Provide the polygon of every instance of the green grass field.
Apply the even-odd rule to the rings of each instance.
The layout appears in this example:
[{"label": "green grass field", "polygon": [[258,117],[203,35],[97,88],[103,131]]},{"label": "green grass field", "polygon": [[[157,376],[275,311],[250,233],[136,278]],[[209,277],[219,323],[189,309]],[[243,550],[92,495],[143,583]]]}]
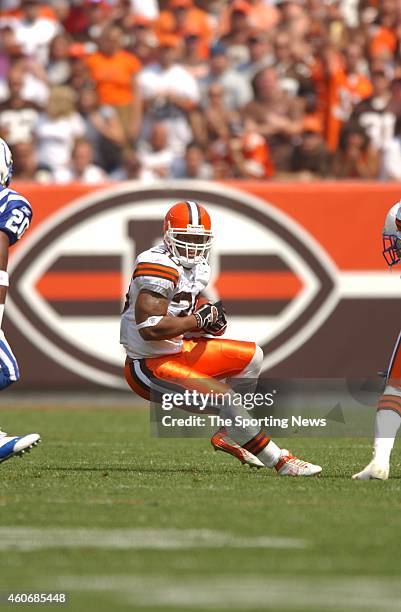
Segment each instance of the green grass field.
[{"label": "green grass field", "polygon": [[357,610],[377,612],[401,609],[400,551],[401,541],[401,450],[395,448],[391,481],[353,482],[349,476],[369,460],[370,440],[309,439],[286,442],[294,452],[325,467],[322,477],[314,479],[284,479],[266,470],[254,471],[222,453],[213,453],[208,440],[158,439],[150,438],[148,411],[121,407],[41,408],[28,410],[5,405],[0,412],[1,423],[9,432],[41,431],[44,443],[27,457],[13,459],[1,465],[0,519],[0,589],[3,599],[6,592],[68,592],[70,609],[96,612],[133,609],[142,611],[271,610],[306,612],[327,610],[345,612]]}]

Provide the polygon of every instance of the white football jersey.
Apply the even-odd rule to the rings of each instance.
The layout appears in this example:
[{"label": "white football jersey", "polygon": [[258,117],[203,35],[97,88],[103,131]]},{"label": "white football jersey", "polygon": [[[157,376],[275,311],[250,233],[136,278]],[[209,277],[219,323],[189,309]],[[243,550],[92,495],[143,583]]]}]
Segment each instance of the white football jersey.
[{"label": "white football jersey", "polygon": [[146,341],[142,338],[136,326],[135,313],[135,305],[139,292],[144,289],[160,294],[169,300],[168,315],[173,316],[186,316],[193,313],[198,296],[206,287],[210,278],[210,266],[205,259],[190,269],[184,268],[171,254],[163,243],[162,243],[138,255],[135,262],[134,271],[127,295],[121,321],[120,334],[120,342],[124,347],[128,356],[137,359],[178,353],[182,350],[183,340],[183,335],[168,340]]}]

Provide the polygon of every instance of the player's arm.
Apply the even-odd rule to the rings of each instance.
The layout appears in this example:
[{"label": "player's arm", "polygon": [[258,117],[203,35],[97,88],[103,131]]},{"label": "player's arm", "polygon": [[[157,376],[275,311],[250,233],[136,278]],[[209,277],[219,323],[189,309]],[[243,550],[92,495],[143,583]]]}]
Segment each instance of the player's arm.
[{"label": "player's arm", "polygon": [[4,306],[7,292],[8,284],[8,275],[7,271],[8,259],[9,243],[9,239],[6,233],[0,230],[0,330],[1,328],[3,315],[4,313]]},{"label": "player's arm", "polygon": [[173,338],[181,335],[187,332],[199,329],[198,320],[195,314],[182,317],[174,317],[167,314],[169,300],[163,296],[147,289],[142,289],[137,298],[135,306],[135,317],[138,331],[142,338],[147,341],[156,340],[163,340]]}]

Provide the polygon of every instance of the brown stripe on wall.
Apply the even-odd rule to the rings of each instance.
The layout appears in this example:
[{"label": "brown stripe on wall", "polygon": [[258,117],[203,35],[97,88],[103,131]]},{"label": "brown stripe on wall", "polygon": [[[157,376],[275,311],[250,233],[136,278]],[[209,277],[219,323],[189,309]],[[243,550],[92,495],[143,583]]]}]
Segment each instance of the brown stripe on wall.
[{"label": "brown stripe on wall", "polygon": [[222,254],[220,257],[220,267],[222,271],[238,270],[255,271],[293,271],[279,255],[261,255],[257,254],[251,255],[236,255]]},{"label": "brown stripe on wall", "polygon": [[120,255],[93,255],[84,254],[75,256],[64,255],[58,258],[47,271],[49,272],[64,271],[120,271],[122,266],[122,259]]},{"label": "brown stripe on wall", "polygon": [[55,310],[58,315],[66,317],[115,317],[120,315],[122,310],[122,306],[120,301],[113,300],[107,301],[97,301],[92,300],[74,301],[53,300],[48,302],[49,306]]},{"label": "brown stripe on wall", "polygon": [[255,300],[249,301],[245,300],[224,300],[224,307],[229,317],[232,316],[277,316],[285,309],[292,300]]}]

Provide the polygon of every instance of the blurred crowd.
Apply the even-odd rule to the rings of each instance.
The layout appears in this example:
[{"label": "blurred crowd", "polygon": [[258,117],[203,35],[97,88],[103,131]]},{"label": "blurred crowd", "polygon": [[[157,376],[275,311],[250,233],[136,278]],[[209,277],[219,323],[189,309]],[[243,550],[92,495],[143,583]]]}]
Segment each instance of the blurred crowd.
[{"label": "blurred crowd", "polygon": [[152,181],[165,178],[299,180],[344,179],[401,180],[401,0],[48,0],[2,0],[0,12],[0,134],[13,150],[15,178],[46,183],[77,181],[85,183],[130,179]]}]

